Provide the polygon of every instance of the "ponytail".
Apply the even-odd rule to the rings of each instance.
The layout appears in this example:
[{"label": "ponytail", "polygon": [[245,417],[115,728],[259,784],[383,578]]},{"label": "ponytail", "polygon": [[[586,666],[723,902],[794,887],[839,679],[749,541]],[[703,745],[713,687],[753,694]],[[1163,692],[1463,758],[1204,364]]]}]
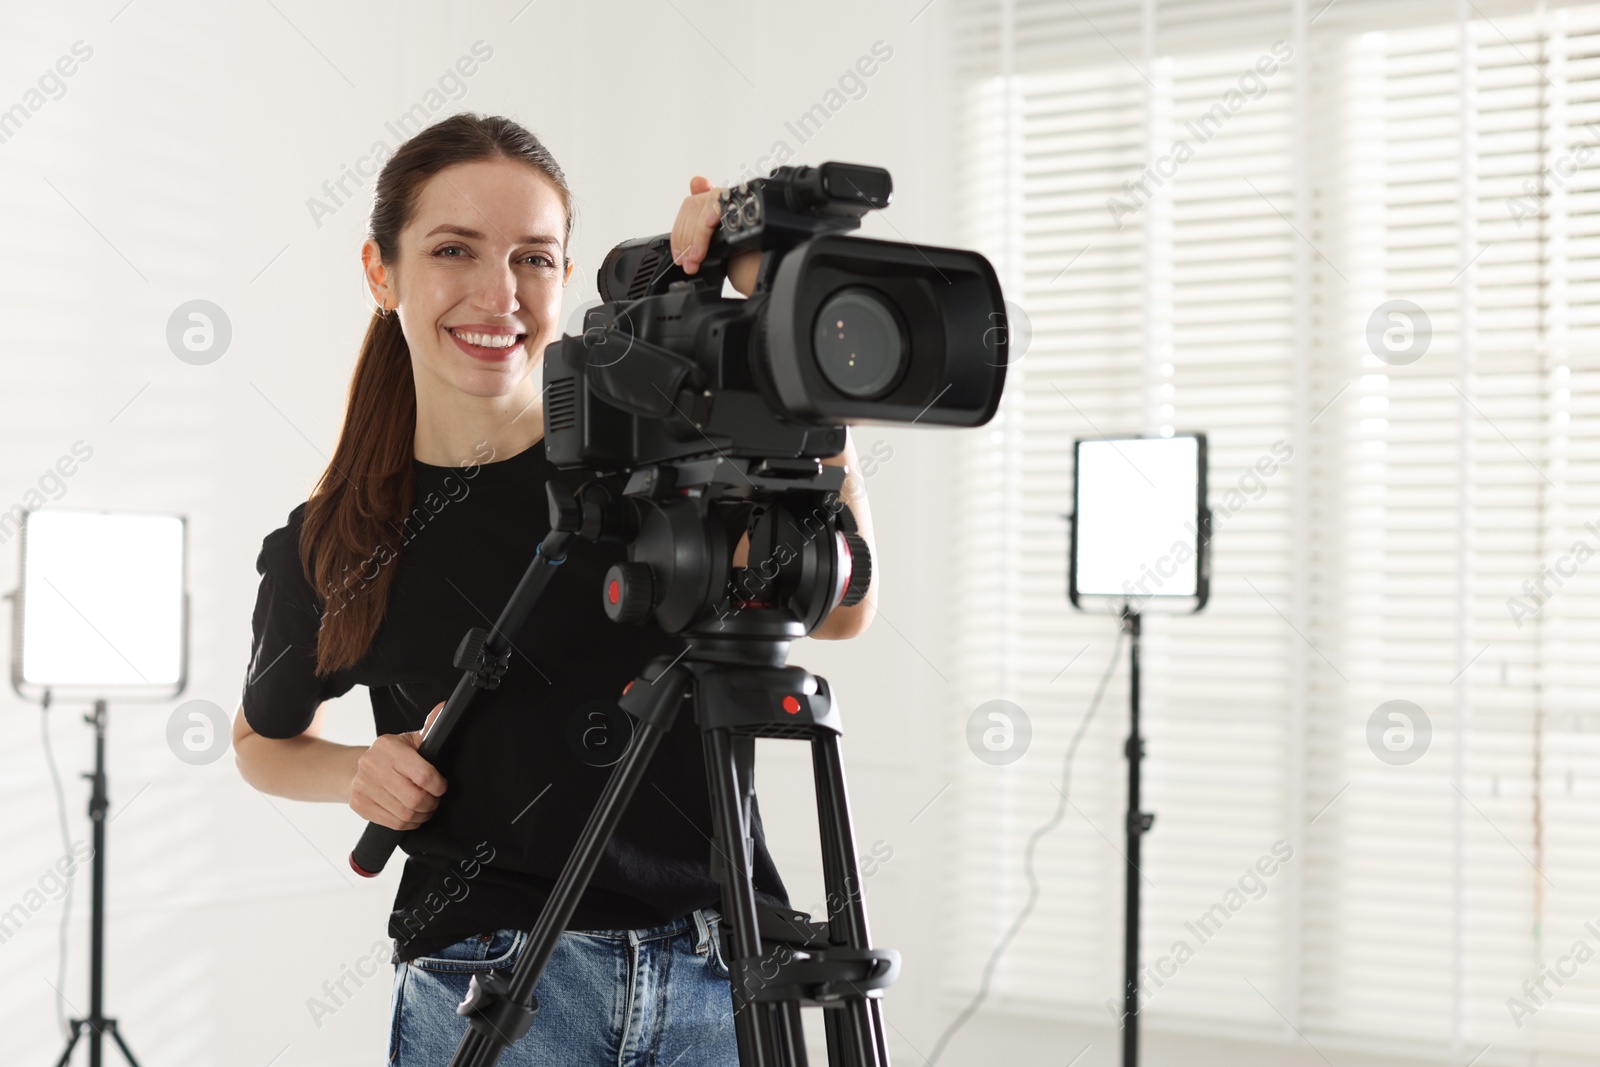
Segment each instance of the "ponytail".
[{"label": "ponytail", "polygon": [[300,561],[323,605],[317,652],[317,674],[320,678],[361,661],[382,621],[393,580],[403,518],[411,509],[415,491],[414,445],[417,405],[410,355],[396,314],[374,316],[363,341],[350,387],[344,424],[335,453],[308,500],[299,540]]}]

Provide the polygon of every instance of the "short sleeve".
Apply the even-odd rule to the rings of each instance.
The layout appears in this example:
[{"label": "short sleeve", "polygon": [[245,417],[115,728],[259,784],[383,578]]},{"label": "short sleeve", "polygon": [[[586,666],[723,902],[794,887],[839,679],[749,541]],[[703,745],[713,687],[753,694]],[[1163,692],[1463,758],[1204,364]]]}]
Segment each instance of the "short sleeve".
[{"label": "short sleeve", "polygon": [[242,710],[251,729],[261,736],[281,739],[300,735],[310,724],[320,703],[349,691],[355,682],[342,671],[323,679],[315,675],[317,640],[320,622],[311,588],[300,569],[297,555],[286,551],[293,542],[287,527],[268,535],[256,564],[261,578],[252,619],[252,653],[241,697]]}]

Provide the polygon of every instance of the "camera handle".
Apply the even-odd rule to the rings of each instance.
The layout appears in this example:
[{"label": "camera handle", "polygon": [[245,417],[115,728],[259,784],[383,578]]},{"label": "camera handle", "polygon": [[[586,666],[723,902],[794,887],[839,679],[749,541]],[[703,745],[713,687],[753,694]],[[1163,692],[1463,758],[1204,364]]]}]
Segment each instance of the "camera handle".
[{"label": "camera handle", "polygon": [[[460,721],[473,697],[481,690],[497,688],[509,662],[512,649],[509,635],[518,632],[555,570],[565,559],[566,547],[573,534],[582,528],[583,516],[580,502],[554,479],[546,484],[553,527],[536,549],[536,556],[490,631],[473,628],[461,640],[453,664],[464,672],[446,703],[423,737],[417,753],[434,765],[454,726]],[[350,867],[362,877],[373,877],[382,871],[406,833],[370,821],[349,858]]]}]

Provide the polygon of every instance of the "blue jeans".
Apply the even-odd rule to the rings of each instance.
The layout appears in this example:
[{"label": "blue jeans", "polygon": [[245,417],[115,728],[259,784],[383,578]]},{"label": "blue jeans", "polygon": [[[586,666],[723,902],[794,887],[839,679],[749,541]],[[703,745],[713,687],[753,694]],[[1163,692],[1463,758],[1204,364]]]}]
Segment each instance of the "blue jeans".
[{"label": "blue jeans", "polygon": [[[639,930],[565,931],[535,989],[539,1009],[529,1032],[500,1058],[500,1067],[611,1067],[636,1064],[663,1067],[738,1067],[730,982],[712,930],[721,918],[713,909],[701,909],[673,923]],[[467,1029],[467,1019],[454,1013],[475,973],[514,968],[527,942],[527,932],[507,929],[463,939],[438,953],[398,965],[393,986],[388,1064],[404,1067],[446,1067]]]}]

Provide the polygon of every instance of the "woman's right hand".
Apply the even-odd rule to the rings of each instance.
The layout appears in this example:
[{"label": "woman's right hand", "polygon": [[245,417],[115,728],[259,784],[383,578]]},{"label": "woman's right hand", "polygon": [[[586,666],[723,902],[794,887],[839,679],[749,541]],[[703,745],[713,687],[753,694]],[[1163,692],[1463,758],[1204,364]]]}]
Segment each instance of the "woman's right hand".
[{"label": "woman's right hand", "polygon": [[[689,275],[697,274],[708,252],[713,231],[721,224],[720,203],[721,187],[714,186],[708,178],[696,175],[690,181],[690,194],[682,203],[671,230],[670,243],[673,260]],[[747,250],[731,255],[726,266],[728,280],[735,290],[747,297],[753,294],[761,257],[759,251]]]},{"label": "woman's right hand", "polygon": [[422,730],[398,734],[380,735],[359,757],[351,784],[349,806],[364,819],[401,832],[416,829],[432,815],[447,787],[446,779],[417,752],[423,735],[445,704],[441,701],[429,715]]}]

